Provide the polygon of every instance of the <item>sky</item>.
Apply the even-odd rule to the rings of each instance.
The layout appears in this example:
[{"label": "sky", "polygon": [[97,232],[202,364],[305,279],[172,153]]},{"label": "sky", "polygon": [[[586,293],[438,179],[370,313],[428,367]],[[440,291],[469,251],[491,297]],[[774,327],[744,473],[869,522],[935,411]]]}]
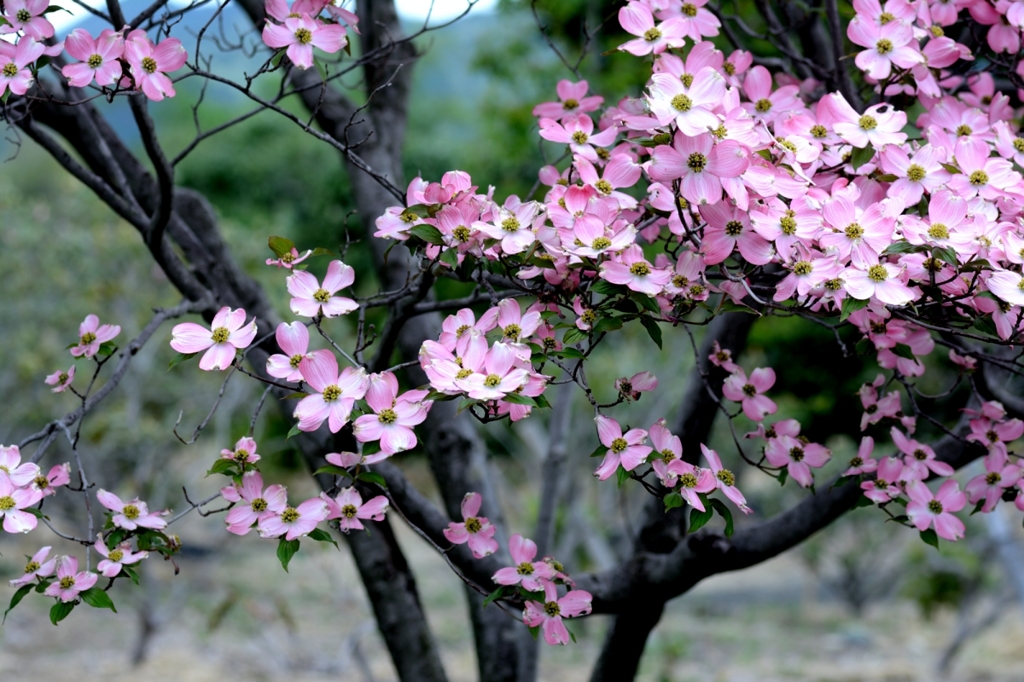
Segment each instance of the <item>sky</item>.
[{"label": "sky", "polygon": [[[87,13],[70,0],[51,0],[51,5],[60,5],[70,10],[71,14],[64,12],[50,13],[47,18],[54,24],[59,36],[65,35]],[[430,15],[432,24],[439,23],[457,16],[466,10],[469,5],[469,0],[433,0],[433,9]],[[401,16],[409,20],[423,21],[431,9],[431,0],[396,0],[396,6]],[[498,0],[476,0],[471,11],[478,13],[490,11],[496,7]],[[142,8],[150,4],[151,0],[121,0],[127,14],[131,14],[130,8],[137,6]],[[105,7],[105,0],[87,0],[93,7]],[[181,0],[171,0],[171,5],[181,6],[187,4]],[[349,1],[348,6],[355,4]]]}]

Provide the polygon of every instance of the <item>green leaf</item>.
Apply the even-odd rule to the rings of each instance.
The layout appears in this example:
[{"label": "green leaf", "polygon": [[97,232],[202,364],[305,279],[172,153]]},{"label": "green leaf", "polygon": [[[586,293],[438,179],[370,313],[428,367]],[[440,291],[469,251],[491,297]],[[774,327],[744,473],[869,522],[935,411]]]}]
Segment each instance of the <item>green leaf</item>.
[{"label": "green leaf", "polygon": [[706,525],[713,515],[713,511],[709,508],[709,505],[705,502],[705,511],[700,511],[695,508],[691,508],[690,517],[690,525],[688,533],[692,533]]},{"label": "green leaf", "polygon": [[629,472],[627,471],[620,465],[616,471],[617,484],[620,489],[625,481],[629,479]]},{"label": "green leaf", "polygon": [[940,162],[940,164],[944,169],[953,174],[960,174],[961,172],[960,168],[957,165],[948,163]]},{"label": "green leaf", "polygon": [[896,255],[908,253],[919,253],[927,250],[929,248],[924,245],[916,245],[906,241],[898,241],[891,244],[883,251],[881,255]]},{"label": "green leaf", "polygon": [[749,307],[749,306],[737,304],[727,297],[723,297],[717,309],[717,313],[727,313],[731,312],[751,314],[761,317],[761,313]]},{"label": "green leaf", "polygon": [[100,355],[105,356],[109,356],[115,351],[117,347],[115,343],[111,341],[108,341],[101,344],[97,352],[99,356]]},{"label": "green leaf", "polygon": [[498,599],[504,597],[506,590],[506,586],[500,586],[486,597],[486,598],[482,604],[481,609],[486,608],[490,604]]},{"label": "green leaf", "polygon": [[932,249],[933,257],[955,267],[959,264],[957,259],[955,250],[951,247],[946,247],[942,248],[936,247]]},{"label": "green leaf", "polygon": [[352,474],[343,468],[335,465],[328,464],[316,470],[313,474],[315,476],[325,474],[348,477],[351,478]]},{"label": "green leaf", "polygon": [[219,474],[231,476],[235,473],[236,462],[234,460],[224,459],[218,459],[208,471],[206,475],[208,477],[212,475]]},{"label": "green leaf", "polygon": [[779,473],[777,480],[779,481],[780,486],[784,486],[788,478],[788,468],[783,468]]},{"label": "green leaf", "polygon": [[677,492],[672,492],[665,496],[663,500],[665,511],[682,506],[683,504],[683,497]]},{"label": "green leaf", "polygon": [[194,353],[186,354],[178,353],[170,362],[168,366],[168,371],[169,371],[179,364],[185,361],[189,360],[197,355],[199,353]]},{"label": "green leaf", "polygon": [[917,360],[913,353],[911,349],[907,344],[898,344],[891,350],[894,354],[900,357],[911,360]]},{"label": "green leaf", "polygon": [[975,506],[975,508],[971,511],[970,516],[979,513],[985,505],[986,500],[984,499],[979,500]]},{"label": "green leaf", "polygon": [[291,438],[299,434],[300,430],[298,424],[294,424],[289,430],[286,436],[286,440]]},{"label": "green leaf", "polygon": [[116,613],[116,609],[112,600],[107,593],[101,589],[93,587],[87,590],[83,591],[79,595],[85,603],[95,608],[107,608]]},{"label": "green leaf", "polygon": [[661,350],[663,346],[662,334],[659,323],[652,318],[650,318],[645,316],[640,318],[641,323],[647,331],[650,337]]},{"label": "green leaf", "polygon": [[366,471],[359,473],[355,479],[376,485],[383,489],[387,489],[387,485],[386,481],[382,475],[375,472]]},{"label": "green leaf", "polygon": [[552,407],[546,397],[542,394],[533,398],[536,404],[540,408],[549,409]]},{"label": "green leaf", "polygon": [[293,540],[289,541],[281,537],[277,551],[277,556],[284,570],[288,573],[288,566],[293,557],[299,550],[300,545],[299,540]]},{"label": "green leaf", "polygon": [[459,403],[456,414],[458,414],[474,405],[478,402],[477,400],[468,398],[463,398]]},{"label": "green leaf", "polygon": [[843,302],[841,310],[840,322],[845,321],[851,314],[868,306],[869,302],[868,300],[860,300],[847,296]]},{"label": "green leaf", "polygon": [[318,59],[314,58],[314,63],[323,81],[327,81],[329,76],[326,63],[325,63]]},{"label": "green leaf", "polygon": [[431,244],[438,245],[444,245],[444,241],[442,233],[435,226],[424,224],[418,224],[410,229],[409,233]]},{"label": "green leaf", "polygon": [[31,591],[35,584],[29,583],[19,588],[12,597],[8,607],[3,616],[3,622],[5,622],[7,614],[15,608],[20,601]]},{"label": "green leaf", "polygon": [[69,602],[58,601],[51,609],[49,614],[51,622],[55,626],[69,615],[76,605],[76,602]]},{"label": "green leaf", "polygon": [[850,159],[850,163],[854,170],[856,170],[872,160],[875,155],[875,151],[872,145],[869,143],[866,147],[853,149]]},{"label": "green leaf", "polygon": [[939,539],[935,530],[930,528],[920,532],[921,540],[927,544],[932,546],[939,550]]},{"label": "green leaf", "polygon": [[993,319],[989,316],[983,316],[976,319],[973,326],[979,332],[992,336],[999,336]]},{"label": "green leaf", "polygon": [[457,249],[451,248],[447,248],[441,254],[439,260],[453,268],[457,267],[458,263],[458,256]]},{"label": "green leaf", "polygon": [[540,626],[527,627],[530,633],[534,640],[537,640],[539,632],[541,628]]},{"label": "green leaf", "polygon": [[598,279],[591,287],[592,292],[608,296],[612,296],[624,293],[627,289],[619,285],[613,284],[603,279]]},{"label": "green leaf", "polygon": [[623,322],[621,318],[613,317],[602,317],[594,326],[594,333],[600,333],[618,330],[623,327]]},{"label": "green leaf", "polygon": [[631,298],[639,304],[643,308],[657,315],[661,315],[661,310],[656,300],[649,296],[635,291],[631,293]]},{"label": "green leaf", "polygon": [[340,550],[338,543],[333,539],[329,533],[319,528],[314,528],[308,535],[309,538],[319,542],[326,542],[332,544]]},{"label": "green leaf", "polygon": [[127,565],[123,565],[122,569],[129,577],[135,585],[139,585],[140,579],[138,572],[131,566]]},{"label": "green leaf", "polygon": [[308,397],[309,394],[302,392],[293,392],[281,398],[282,400],[301,399]]},{"label": "green leaf", "polygon": [[570,328],[563,334],[563,344],[568,345],[575,344],[588,338],[588,333],[576,328]]},{"label": "green leaf", "polygon": [[291,240],[284,237],[276,236],[272,236],[268,238],[268,246],[277,257],[280,258],[287,254],[290,254],[295,245]]},{"label": "green leaf", "polygon": [[58,5],[52,5],[48,7],[43,11],[43,15],[59,11],[63,11],[73,16],[73,14],[70,10],[65,7]]},{"label": "green leaf", "polygon": [[862,495],[858,500],[854,506],[855,510],[857,508],[870,507],[875,505],[875,502],[865,496]]},{"label": "green leaf", "polygon": [[553,351],[552,354],[563,359],[572,359],[583,360],[585,357],[582,352],[577,349],[569,347],[571,348],[564,348],[559,351]]},{"label": "green leaf", "polygon": [[519,394],[513,393],[509,393],[504,396],[503,400],[511,404],[516,404],[532,406],[537,406],[537,404],[533,398]]},{"label": "green leaf", "polygon": [[603,444],[599,444],[597,447],[590,455],[591,458],[596,457],[602,456],[608,451],[608,447]]},{"label": "green leaf", "polygon": [[866,355],[873,352],[874,346],[870,339],[862,338],[857,343],[855,346],[855,353],[858,355]]},{"label": "green leaf", "polygon": [[453,400],[459,396],[455,395],[452,395],[432,390],[431,390],[423,400],[426,401],[448,401]]},{"label": "green leaf", "polygon": [[725,526],[724,533],[727,538],[731,538],[734,531],[734,521],[731,511],[724,502],[716,498],[711,500],[712,506],[725,521]]}]

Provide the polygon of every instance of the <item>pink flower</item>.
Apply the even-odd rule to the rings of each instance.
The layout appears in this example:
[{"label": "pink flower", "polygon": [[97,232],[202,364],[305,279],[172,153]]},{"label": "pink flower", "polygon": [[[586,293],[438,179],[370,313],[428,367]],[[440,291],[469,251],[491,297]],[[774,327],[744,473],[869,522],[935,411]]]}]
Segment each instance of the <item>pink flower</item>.
[{"label": "pink flower", "polygon": [[724,468],[717,452],[701,444],[702,453],[709,464],[718,488],[746,515],[753,511],[747,506],[745,498],[735,485],[735,475],[729,470]]},{"label": "pink flower", "polygon": [[316,393],[303,398],[294,410],[294,417],[299,420],[299,429],[303,431],[315,431],[327,419],[331,433],[336,433],[347,423],[355,401],[364,397],[368,386],[368,381],[364,369],[347,367],[339,373],[337,361],[332,352],[328,350],[319,350],[312,353],[301,361],[300,370],[305,381]]},{"label": "pink flower", "polygon": [[44,477],[41,473],[34,478],[29,486],[32,490],[37,491],[44,497],[56,494],[55,488],[67,485],[70,481],[70,467],[69,463],[53,465],[48,473]]},{"label": "pink flower", "polygon": [[78,561],[76,557],[68,556],[62,556],[57,559],[57,580],[49,585],[43,595],[57,598],[64,602],[71,602],[76,600],[80,592],[90,589],[97,583],[98,575],[94,572],[78,571]]},{"label": "pink flower", "polygon": [[675,48],[682,47],[685,41],[686,28],[678,16],[656,25],[650,8],[642,2],[633,1],[619,10],[618,17],[620,24],[625,31],[638,37],[619,46],[619,50],[625,51],[636,56],[642,56],[653,53],[660,54],[670,47]]},{"label": "pink flower", "polygon": [[706,66],[691,77],[689,86],[678,77],[670,73],[655,73],[651,78],[651,94],[649,98],[651,112],[663,127],[674,122],[682,134],[691,137],[706,134],[709,129],[716,129],[720,124],[719,117],[711,112],[722,103],[726,90],[726,84],[724,79],[716,69]]},{"label": "pink flower", "polygon": [[364,503],[359,492],[350,487],[341,491],[337,497],[333,499],[322,493],[321,498],[326,502],[329,512],[326,519],[339,519],[339,529],[346,533],[352,530],[361,530],[365,528],[360,520],[383,521],[389,504],[388,499],[382,495],[373,498]]},{"label": "pink flower", "polygon": [[8,478],[15,487],[24,487],[40,474],[40,469],[36,464],[29,462],[21,463],[20,448],[16,445],[0,446],[0,479]]},{"label": "pink flower", "polygon": [[919,290],[908,287],[902,280],[903,273],[899,266],[888,263],[875,262],[877,263],[865,263],[863,267],[849,267],[842,272],[847,293],[853,298],[861,300],[875,299],[883,304],[898,306],[906,305],[915,299]]},{"label": "pink flower", "polygon": [[70,387],[75,375],[75,366],[73,365],[66,371],[58,371],[46,377],[45,384],[53,386],[52,393],[60,393],[65,391]]},{"label": "pink flower", "polygon": [[753,421],[760,422],[769,414],[774,414],[777,410],[776,404],[763,393],[771,388],[777,380],[773,368],[755,368],[748,379],[743,369],[737,367],[734,371],[725,381],[723,385],[723,395],[730,400],[741,403],[744,414]]},{"label": "pink flower", "polygon": [[938,476],[951,476],[954,472],[952,466],[936,459],[936,455],[932,448],[917,441],[908,438],[894,426],[891,430],[891,435],[897,447],[905,456],[905,462],[907,467],[914,472],[915,476],[923,480],[931,474]]},{"label": "pink flower", "polygon": [[26,36],[20,40],[16,46],[4,40],[0,40],[0,97],[9,88],[12,93],[23,96],[34,83],[34,77],[29,67],[43,54],[46,46]]},{"label": "pink flower", "polygon": [[632,290],[652,296],[659,294],[672,277],[672,271],[654,268],[644,257],[643,251],[639,245],[633,244],[620,253],[619,260],[611,260],[603,262],[600,267],[600,277],[610,283],[624,285]]},{"label": "pink flower", "polygon": [[115,526],[129,530],[134,530],[139,527],[160,530],[167,527],[167,523],[162,517],[170,513],[166,510],[155,512],[149,512],[147,505],[138,498],[133,499],[126,503],[114,494],[100,488],[96,496],[98,501],[105,507],[113,512],[112,521]]},{"label": "pink flower", "polygon": [[381,453],[392,454],[408,450],[416,445],[417,440],[412,427],[421,423],[425,420],[432,401],[420,402],[424,394],[420,391],[410,391],[399,398],[397,378],[389,372],[378,374],[371,374],[368,378],[368,388],[365,395],[367,403],[374,413],[361,416],[354,421],[353,434],[359,442],[380,441]]},{"label": "pink flower", "polygon": [[81,61],[77,63],[67,65],[62,68],[62,73],[73,87],[85,87],[95,79],[98,86],[109,86],[114,84],[122,77],[122,68],[120,60],[124,53],[124,41],[120,32],[116,32],[111,29],[104,29],[95,40],[88,32],[81,28],[76,28],[68,36],[65,42],[65,48],[69,55]]},{"label": "pink flower", "polygon": [[1003,191],[1021,184],[1021,175],[1013,170],[1012,161],[998,157],[990,157],[990,145],[981,139],[962,138],[957,141],[954,152],[954,157],[960,168],[961,173],[954,175],[948,185],[949,189],[964,199],[970,199],[977,195],[989,201],[994,201],[1003,195]]},{"label": "pink flower", "polygon": [[715,204],[721,200],[723,188],[722,178],[735,178],[741,175],[749,166],[748,153],[740,144],[733,140],[726,140],[715,144],[711,135],[707,133],[690,136],[677,132],[672,146],[660,145],[651,151],[651,161],[648,168],[651,178],[662,183],[682,179],[680,194],[688,201],[696,205]]},{"label": "pink flower", "polygon": [[713,351],[708,357],[709,361],[714,365],[719,367],[728,372],[735,372],[741,368],[733,362],[730,350],[721,348],[718,341],[715,341],[713,345]]},{"label": "pink flower", "polygon": [[[497,342],[486,352],[481,365],[464,378],[456,380],[456,385],[463,389],[470,398],[481,400],[498,400],[524,386],[529,378],[529,372],[515,366],[517,355],[511,344]],[[471,370],[467,361],[465,369]]]},{"label": "pink flower", "polygon": [[212,320],[211,330],[194,323],[183,323],[175,326],[172,330],[171,348],[185,354],[192,354],[207,350],[199,362],[199,368],[206,371],[227,369],[233,362],[237,352],[249,346],[254,339],[257,331],[255,317],[249,324],[245,324],[246,313],[244,309],[233,310],[226,306],[219,310]]},{"label": "pink flower", "polygon": [[889,456],[882,459],[878,464],[875,479],[863,482],[860,486],[866,497],[879,504],[883,504],[899,496],[900,492],[898,482],[904,478],[903,473],[905,467],[901,459]]},{"label": "pink flower", "polygon": [[784,435],[768,441],[765,450],[765,456],[769,464],[774,467],[786,467],[789,475],[803,487],[810,487],[813,483],[813,475],[810,467],[819,468],[828,462],[831,456],[828,449],[818,444],[805,442],[794,437]]},{"label": "pink flower", "polygon": [[857,476],[874,472],[877,468],[878,462],[870,456],[874,448],[874,440],[869,436],[863,436],[857,454],[851,459],[847,470],[843,472],[843,476]]},{"label": "pink flower", "polygon": [[358,303],[346,297],[335,296],[336,292],[353,284],[355,276],[353,268],[338,260],[334,260],[330,264],[321,287],[314,275],[304,271],[296,271],[286,279],[288,292],[292,295],[290,306],[293,313],[307,317],[315,317],[322,314],[324,317],[331,318],[346,314],[358,308]]},{"label": "pink flower", "polygon": [[287,506],[286,488],[276,484],[263,489],[263,480],[259,471],[249,471],[242,475],[241,485],[227,486],[220,491],[226,501],[237,503],[228,513],[225,519],[228,532],[238,535],[246,535],[254,524],[284,511]]},{"label": "pink flower", "polygon": [[677,476],[669,470],[669,466],[675,461],[682,457],[682,447],[680,438],[672,434],[666,427],[666,419],[662,418],[652,425],[649,432],[655,454],[652,464],[655,473],[665,487],[674,488],[677,482]]},{"label": "pink flower", "polygon": [[851,42],[870,49],[857,53],[855,64],[869,77],[878,81],[882,81],[889,78],[893,64],[902,69],[909,69],[924,60],[914,39],[912,26],[902,21],[893,20],[881,25],[857,16],[848,25],[847,33]]},{"label": "pink flower", "polygon": [[916,481],[908,486],[909,501],[906,510],[912,524],[920,531],[924,531],[933,525],[938,536],[951,541],[956,541],[964,536],[966,526],[952,513],[962,509],[966,504],[966,495],[959,490],[958,483],[954,480],[946,480],[934,496],[924,482]]},{"label": "pink flower", "polygon": [[514,566],[503,568],[496,572],[492,579],[496,583],[500,585],[512,585],[519,584],[527,591],[533,592],[542,590],[543,582],[554,577],[556,571],[550,564],[544,561],[534,562],[537,552],[537,546],[532,540],[526,539],[519,534],[515,534],[509,540],[508,547]]},{"label": "pink flower", "polygon": [[265,515],[260,518],[257,527],[260,537],[267,538],[277,538],[283,536],[289,541],[309,534],[319,523],[327,518],[329,511],[328,503],[319,496],[305,501],[296,507],[287,506],[279,512]]},{"label": "pink flower", "polygon": [[267,361],[267,373],[274,377],[282,378],[290,382],[298,382],[302,380],[302,375],[299,367],[302,360],[310,356],[308,351],[309,335],[306,326],[299,321],[289,323],[282,323],[276,328],[275,337],[278,345],[284,353],[271,355]]},{"label": "pink flower", "polygon": [[700,511],[705,511],[706,507],[698,494],[707,493],[717,488],[716,477],[710,470],[699,468],[680,459],[676,459],[669,463],[667,468],[667,472],[678,479],[679,493],[689,505]]},{"label": "pink flower", "polygon": [[535,117],[559,120],[566,117],[582,113],[586,113],[598,109],[605,99],[599,96],[586,96],[589,87],[587,81],[583,80],[576,83],[561,79],[555,88],[560,102],[547,102],[536,105],[532,112]]},{"label": "pink flower", "polygon": [[543,119],[539,120],[540,136],[544,139],[558,143],[568,144],[573,154],[578,155],[593,163],[598,163],[600,159],[594,147],[607,147],[614,141],[618,133],[617,127],[613,125],[594,135],[594,125],[592,119],[584,113],[578,116],[566,118],[560,123],[550,119]]},{"label": "pink flower", "polygon": [[550,645],[566,645],[569,640],[569,633],[562,621],[565,618],[587,615],[591,612],[592,594],[582,590],[572,590],[558,600],[556,584],[548,580],[543,580],[545,599],[543,604],[532,600],[527,602],[524,610],[523,621],[530,627],[542,626],[545,641]]},{"label": "pink flower", "polygon": [[601,464],[594,474],[601,480],[605,480],[615,473],[620,465],[627,471],[631,471],[641,464],[652,451],[651,447],[643,444],[647,437],[647,431],[642,429],[632,429],[623,435],[621,427],[615,420],[600,415],[594,418],[597,425],[600,442],[608,448]]},{"label": "pink flower", "polygon": [[4,34],[22,32],[25,36],[40,42],[53,36],[55,32],[54,26],[45,18],[44,14],[49,6],[49,0],[6,0],[3,16],[7,21],[9,25],[0,27],[0,34]]},{"label": "pink flower", "polygon": [[757,233],[751,226],[748,214],[727,202],[719,202],[700,206],[700,214],[707,222],[703,247],[704,260],[707,265],[714,265],[725,261],[735,250],[739,250],[741,256],[750,263],[758,265],[767,264],[773,257],[774,251],[770,243]]},{"label": "pink flower", "polygon": [[12,587],[19,587],[33,582],[38,578],[43,578],[48,577],[54,573],[56,565],[56,559],[47,560],[51,547],[47,546],[42,548],[31,557],[24,568],[24,574],[20,577],[9,581]]},{"label": "pink flower", "polygon": [[69,350],[74,357],[94,357],[102,344],[115,338],[121,331],[121,326],[106,324],[100,326],[98,316],[91,314],[84,319],[79,328],[80,339],[78,344]]},{"label": "pink flower", "polygon": [[3,518],[3,529],[9,533],[28,533],[37,526],[38,521],[35,516],[22,510],[35,504],[42,498],[42,494],[35,490],[17,487],[7,475],[0,474],[0,514]]},{"label": "pink flower", "polygon": [[1021,477],[1021,468],[1017,465],[1009,463],[1007,455],[1004,450],[992,450],[985,460],[986,473],[977,476],[967,483],[965,490],[972,505],[985,500],[980,510],[986,514],[994,510],[1006,489],[1011,488],[1017,484]]},{"label": "pink flower", "polygon": [[877,150],[888,144],[903,144],[908,136],[901,131],[908,124],[905,112],[898,111],[888,104],[879,104],[869,107],[864,114],[858,114],[840,93],[833,93],[822,98],[823,104],[834,118],[833,130],[854,147],[863,148],[870,144]]},{"label": "pink flower", "polygon": [[97,571],[105,577],[112,578],[120,574],[123,566],[137,563],[149,555],[146,551],[132,553],[130,543],[126,542],[121,543],[112,549],[108,548],[100,533],[93,548],[105,559],[97,563]]},{"label": "pink flower", "polygon": [[480,559],[497,551],[499,544],[493,539],[496,529],[486,517],[477,517],[482,503],[482,496],[478,493],[472,492],[465,495],[461,508],[464,519],[462,523],[451,522],[443,532],[444,536],[454,544],[461,544],[468,543],[474,558]]},{"label": "pink flower", "polygon": [[308,258],[314,251],[308,250],[303,254],[300,255],[296,247],[292,247],[290,252],[286,253],[277,259],[266,259],[266,265],[275,265],[280,268],[291,269],[296,265]]},{"label": "pink flower", "polygon": [[242,465],[252,464],[261,459],[260,455],[256,453],[257,447],[257,443],[252,437],[243,437],[237,441],[233,450],[229,449],[222,449],[220,458],[235,461]]},{"label": "pink flower", "polygon": [[333,54],[344,48],[347,42],[344,26],[337,24],[324,24],[312,18],[306,13],[299,16],[289,16],[283,20],[283,25],[274,24],[268,19],[262,33],[263,41],[271,48],[287,48],[287,56],[298,69],[307,69],[313,66],[313,46],[318,48],[329,54]]},{"label": "pink flower", "polygon": [[124,57],[130,66],[137,90],[142,90],[147,97],[154,101],[160,101],[167,97],[172,97],[176,94],[172,82],[166,73],[175,71],[183,66],[187,60],[187,54],[180,40],[171,37],[155,46],[140,28],[129,33],[125,41]]},{"label": "pink flower", "polygon": [[615,381],[615,389],[624,400],[631,401],[635,401],[639,399],[642,392],[647,392],[655,390],[658,385],[658,381],[656,377],[649,372],[645,371],[634,374],[631,378],[620,378]]}]

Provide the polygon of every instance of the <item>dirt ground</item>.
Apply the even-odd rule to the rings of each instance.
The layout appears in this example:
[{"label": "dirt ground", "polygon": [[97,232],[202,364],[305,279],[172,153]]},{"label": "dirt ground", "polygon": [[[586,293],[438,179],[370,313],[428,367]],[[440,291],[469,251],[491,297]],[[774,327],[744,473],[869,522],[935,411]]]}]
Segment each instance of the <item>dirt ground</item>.
[{"label": "dirt ground", "polygon": [[[347,551],[306,541],[286,575],[274,558],[274,545],[254,537],[236,538],[221,532],[218,520],[192,518],[178,531],[209,552],[196,551],[181,558],[181,574],[175,577],[169,564],[151,560],[143,578],[148,590],[119,587],[112,592],[120,614],[80,606],[57,628],[46,617],[51,601],[32,594],[13,612],[0,632],[0,679],[214,682],[227,679],[315,681],[344,679],[365,682],[395,679]],[[971,640],[958,657],[950,676],[941,679],[935,672],[936,661],[955,630],[954,613],[942,612],[925,622],[914,605],[901,599],[874,604],[857,620],[843,604],[822,598],[814,579],[793,556],[783,556],[751,570],[713,578],[671,604],[649,647],[639,679],[654,682],[772,682],[781,681],[834,682],[1016,682],[1024,679],[1024,617],[1014,603],[994,626]],[[440,559],[402,527],[401,537],[419,576],[419,587],[452,682],[477,679],[461,590]],[[540,679],[552,682],[586,680],[606,626],[600,617],[571,623],[579,643],[556,649],[544,647]],[[28,537],[4,536],[0,570],[6,579],[21,569],[21,555],[36,549]],[[136,668],[130,663],[145,626],[141,614],[147,612],[155,631],[148,639],[145,660]]]}]

